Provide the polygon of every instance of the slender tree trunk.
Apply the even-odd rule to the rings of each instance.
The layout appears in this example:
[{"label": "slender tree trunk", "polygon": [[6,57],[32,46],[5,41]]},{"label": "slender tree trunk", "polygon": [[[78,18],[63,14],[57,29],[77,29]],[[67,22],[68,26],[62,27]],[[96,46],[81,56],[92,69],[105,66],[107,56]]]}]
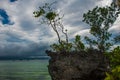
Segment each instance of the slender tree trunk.
[{"label": "slender tree trunk", "polygon": [[67,44],[68,42],[68,37],[67,32],[68,31],[64,32],[64,27],[59,21],[59,24],[62,30],[62,33],[65,35],[66,39]]},{"label": "slender tree trunk", "polygon": [[50,21],[50,24],[55,32],[56,32],[58,39],[58,41],[61,45],[61,41],[60,36],[56,28],[55,21],[52,25],[52,21]]}]

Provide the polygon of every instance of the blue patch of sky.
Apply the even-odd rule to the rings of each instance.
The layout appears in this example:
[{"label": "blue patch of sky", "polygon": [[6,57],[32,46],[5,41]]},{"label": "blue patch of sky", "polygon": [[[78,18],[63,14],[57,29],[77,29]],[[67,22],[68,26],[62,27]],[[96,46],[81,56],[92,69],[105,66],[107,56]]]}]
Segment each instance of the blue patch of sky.
[{"label": "blue patch of sky", "polygon": [[18,0],[10,0],[10,2],[14,2]]},{"label": "blue patch of sky", "polygon": [[0,16],[3,18],[1,19],[0,20],[2,23],[2,24],[6,24],[13,25],[13,23],[11,23],[10,19],[9,21],[9,16],[8,16],[6,11],[2,9],[0,9]]}]

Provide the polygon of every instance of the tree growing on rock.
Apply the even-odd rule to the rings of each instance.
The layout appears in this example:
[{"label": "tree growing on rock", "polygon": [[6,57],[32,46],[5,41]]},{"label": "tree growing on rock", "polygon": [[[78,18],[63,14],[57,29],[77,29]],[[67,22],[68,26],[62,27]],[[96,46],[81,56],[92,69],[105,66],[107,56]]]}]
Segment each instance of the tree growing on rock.
[{"label": "tree growing on rock", "polygon": [[45,23],[44,24],[50,25],[57,35],[59,44],[62,44],[62,40],[60,34],[60,32],[58,30],[60,29],[65,36],[66,37],[66,41],[68,44],[68,39],[67,30],[65,30],[65,29],[61,20],[62,20],[63,16],[60,16],[59,12],[57,11],[55,10],[57,9],[52,8],[52,5],[57,2],[54,2],[50,4],[49,3],[45,3],[45,5],[41,7],[40,6],[38,11],[34,11],[34,13],[33,11],[34,17],[39,18],[41,18],[41,23]]},{"label": "tree growing on rock", "polygon": [[82,21],[85,22],[91,26],[90,31],[91,34],[93,35],[94,39],[90,39],[90,38],[86,36],[85,38],[88,43],[90,43],[90,47],[94,47],[93,46],[98,48],[100,52],[101,51],[103,53],[108,50],[109,50],[110,46],[112,46],[112,43],[110,42],[110,38],[112,34],[108,31],[111,26],[113,25],[117,18],[120,13],[120,10],[118,6],[113,2],[110,6],[104,7],[98,7],[98,6],[93,9],[94,10],[89,10],[88,12],[83,15],[84,20]]},{"label": "tree growing on rock", "polygon": [[[94,47],[93,46],[97,47],[100,51],[100,52],[105,53],[110,47],[111,45],[112,47],[112,41],[111,43],[110,38],[112,34],[108,31],[111,26],[113,25],[120,13],[120,4],[119,6],[117,2],[117,5],[116,2],[113,2],[110,6],[104,7],[100,8],[102,7],[96,7],[92,10],[90,11],[89,9],[88,13],[87,13],[83,15],[84,19],[83,21],[90,25],[91,27],[90,32],[94,37],[94,39],[90,39],[90,38],[86,36],[85,38],[88,43],[89,43],[90,47]],[[108,76],[103,80],[120,80],[120,46],[117,46],[117,47],[112,50],[113,51],[108,52],[107,56],[108,56],[110,64],[110,72],[106,72],[106,76]],[[116,36],[114,39],[115,43],[116,43],[120,42],[120,35]]]},{"label": "tree growing on rock", "polygon": [[[41,23],[49,25],[51,28],[52,26],[52,28],[55,32],[57,34],[58,40],[59,43],[57,44],[55,43],[49,46],[54,50],[52,51],[59,52],[63,52],[61,51],[70,52],[72,50],[78,50],[76,51],[84,50],[84,45],[81,41],[80,36],[77,35],[75,38],[75,39],[74,43],[70,43],[68,39],[67,29],[65,29],[63,24],[61,20],[62,20],[63,16],[64,15],[60,16],[60,14],[57,10],[52,7],[52,5],[56,2],[51,3],[53,4],[45,3],[45,5],[41,7],[39,7],[39,9],[40,10],[36,11],[33,12],[34,16],[34,17],[39,18],[41,19]],[[65,37],[65,40],[64,40],[61,38],[60,29],[61,31]]]}]

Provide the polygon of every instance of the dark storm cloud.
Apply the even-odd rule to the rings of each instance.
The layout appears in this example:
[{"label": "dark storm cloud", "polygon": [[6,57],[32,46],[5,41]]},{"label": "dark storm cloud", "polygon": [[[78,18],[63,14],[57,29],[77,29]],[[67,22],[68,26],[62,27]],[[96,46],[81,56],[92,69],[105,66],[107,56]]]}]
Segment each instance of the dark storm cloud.
[{"label": "dark storm cloud", "polygon": [[27,45],[23,45],[26,43],[23,44],[22,42],[20,46],[20,44],[12,43],[13,44],[9,43],[11,44],[4,44],[4,47],[0,46],[0,56],[31,56],[40,55],[38,56],[42,55],[46,55],[45,52],[45,50],[49,47],[45,44],[42,44],[41,42],[40,44],[32,43]]}]

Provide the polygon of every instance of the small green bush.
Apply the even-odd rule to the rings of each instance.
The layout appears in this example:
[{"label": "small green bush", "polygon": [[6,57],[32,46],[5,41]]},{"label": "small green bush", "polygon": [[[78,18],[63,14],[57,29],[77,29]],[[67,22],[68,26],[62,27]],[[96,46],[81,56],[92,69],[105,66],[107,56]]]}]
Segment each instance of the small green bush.
[{"label": "small green bush", "polygon": [[51,47],[53,51],[58,52],[64,51],[69,52],[72,50],[72,43],[68,43],[65,41],[61,41],[61,43],[59,44],[55,44],[55,43],[49,46]]},{"label": "small green bush", "polygon": [[77,51],[81,51],[85,49],[85,47],[81,40],[81,38],[78,34],[77,36],[76,34],[75,39],[73,42],[73,46],[76,52]]},{"label": "small green bush", "polygon": [[76,35],[74,40],[73,43],[70,43],[65,41],[61,41],[61,43],[57,44],[53,44],[49,47],[51,47],[53,51],[58,52],[64,51],[68,52],[76,50],[74,51],[84,51],[85,47],[81,40],[80,36],[78,35]]},{"label": "small green bush", "polygon": [[117,47],[111,52],[110,57],[111,67],[113,68],[119,65],[120,65],[120,46]]},{"label": "small green bush", "polygon": [[116,47],[109,55],[110,61],[111,66],[110,64],[112,70],[110,71],[112,72],[106,73],[107,78],[106,76],[105,80],[120,80],[120,46]]},{"label": "small green bush", "polygon": [[106,73],[107,78],[106,76],[105,80],[120,80],[120,65],[118,66],[117,66],[113,69],[112,69],[111,73]]}]

